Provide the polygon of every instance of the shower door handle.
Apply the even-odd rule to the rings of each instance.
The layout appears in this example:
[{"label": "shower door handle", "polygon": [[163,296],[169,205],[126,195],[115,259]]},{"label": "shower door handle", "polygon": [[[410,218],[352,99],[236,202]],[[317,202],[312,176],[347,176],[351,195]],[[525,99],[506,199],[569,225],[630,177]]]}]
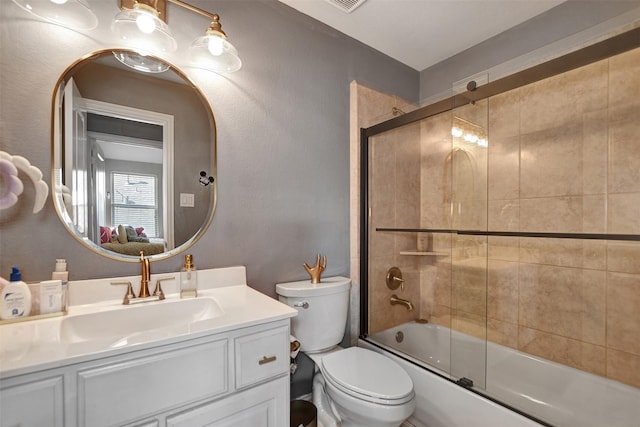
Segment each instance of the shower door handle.
[{"label": "shower door handle", "polygon": [[293,304],[293,307],[302,307],[304,309],[308,309],[309,307],[309,303],[306,301],[301,301],[303,302],[298,302]]}]

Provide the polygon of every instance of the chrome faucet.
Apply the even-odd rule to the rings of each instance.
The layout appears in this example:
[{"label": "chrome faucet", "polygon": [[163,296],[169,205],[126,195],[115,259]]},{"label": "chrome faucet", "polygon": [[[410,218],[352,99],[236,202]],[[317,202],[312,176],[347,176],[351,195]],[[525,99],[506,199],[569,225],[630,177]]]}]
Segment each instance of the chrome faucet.
[{"label": "chrome faucet", "polygon": [[403,305],[408,309],[406,310],[411,311],[414,309],[413,305],[410,301],[400,298],[395,294],[393,294],[390,299],[390,304],[392,305],[396,305],[398,304]]}]

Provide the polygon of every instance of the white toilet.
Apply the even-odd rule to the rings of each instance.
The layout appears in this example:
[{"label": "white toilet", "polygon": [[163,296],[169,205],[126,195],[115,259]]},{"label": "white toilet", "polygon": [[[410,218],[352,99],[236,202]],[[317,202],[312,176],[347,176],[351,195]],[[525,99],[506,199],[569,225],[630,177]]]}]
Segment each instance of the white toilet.
[{"label": "white toilet", "polygon": [[338,347],[344,335],[348,315],[350,279],[343,277],[323,278],[321,284],[312,284],[309,280],[277,284],[276,289],[280,301],[298,310],[298,316],[292,319],[292,334],[301,342],[301,348],[316,364],[313,389],[313,401],[317,408],[319,422],[325,427],[340,425],[344,427],[399,427],[415,410],[415,396],[411,379],[399,365],[387,357],[367,349],[352,347],[345,349]]}]

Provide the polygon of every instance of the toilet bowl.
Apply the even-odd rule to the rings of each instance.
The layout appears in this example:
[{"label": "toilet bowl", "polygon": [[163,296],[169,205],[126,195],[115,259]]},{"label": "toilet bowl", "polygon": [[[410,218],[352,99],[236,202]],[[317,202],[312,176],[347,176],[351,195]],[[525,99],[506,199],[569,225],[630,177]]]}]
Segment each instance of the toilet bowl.
[{"label": "toilet bowl", "polygon": [[306,281],[279,284],[275,287],[280,300],[298,310],[298,316],[292,319],[292,333],[301,343],[301,349],[317,364],[313,384],[313,401],[318,409],[318,421],[325,427],[399,427],[415,410],[415,395],[410,377],[396,362],[380,354],[364,348],[354,347],[343,349],[338,347],[345,330],[348,307],[350,280],[343,277],[332,277],[317,285]]},{"label": "toilet bowl", "polygon": [[346,349],[333,352],[325,356],[321,356],[319,373],[324,381],[324,389],[333,410],[344,426],[389,427],[397,427],[415,411],[415,396],[411,379],[405,371],[396,363],[383,355],[358,347],[351,347]]}]

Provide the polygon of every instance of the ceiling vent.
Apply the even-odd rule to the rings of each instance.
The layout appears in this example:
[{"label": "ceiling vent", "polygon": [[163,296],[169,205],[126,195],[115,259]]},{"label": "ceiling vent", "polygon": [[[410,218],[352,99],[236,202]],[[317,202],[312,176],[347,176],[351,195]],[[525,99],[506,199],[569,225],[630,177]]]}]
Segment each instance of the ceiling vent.
[{"label": "ceiling vent", "polygon": [[338,8],[344,12],[349,13],[353,12],[357,8],[367,0],[325,0],[330,4]]}]

